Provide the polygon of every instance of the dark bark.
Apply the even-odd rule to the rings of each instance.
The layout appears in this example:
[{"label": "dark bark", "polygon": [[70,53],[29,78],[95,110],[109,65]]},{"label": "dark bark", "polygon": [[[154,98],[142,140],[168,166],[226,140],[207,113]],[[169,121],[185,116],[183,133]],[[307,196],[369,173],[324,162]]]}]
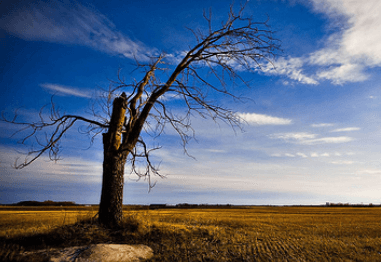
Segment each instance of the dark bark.
[{"label": "dark bark", "polygon": [[103,164],[103,177],[102,192],[99,210],[99,222],[104,225],[111,228],[116,227],[120,224],[123,218],[123,209],[122,211],[123,202],[124,171],[125,160],[122,156],[109,154],[105,153],[105,156]]},{"label": "dark bark", "polygon": [[108,132],[103,134],[104,155],[103,170],[103,180],[101,198],[99,210],[99,222],[108,227],[115,227],[119,226],[123,218],[123,197],[124,175],[124,168],[128,154],[128,151],[121,151],[121,143],[123,127],[127,103],[125,95],[122,95],[114,100],[113,106],[113,110],[111,118],[110,125]]}]

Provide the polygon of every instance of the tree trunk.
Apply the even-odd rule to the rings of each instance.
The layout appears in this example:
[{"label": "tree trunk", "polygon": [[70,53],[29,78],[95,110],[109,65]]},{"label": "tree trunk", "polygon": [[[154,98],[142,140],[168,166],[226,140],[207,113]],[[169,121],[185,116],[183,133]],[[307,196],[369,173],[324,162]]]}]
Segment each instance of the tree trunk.
[{"label": "tree trunk", "polygon": [[108,132],[103,134],[104,157],[103,168],[103,177],[101,199],[99,209],[99,222],[104,225],[111,228],[119,226],[123,218],[123,197],[124,175],[124,168],[128,152],[123,152],[120,148],[122,142],[121,140],[126,108],[126,97],[122,94],[121,96],[116,98],[113,103],[113,109]]},{"label": "tree trunk", "polygon": [[123,197],[124,175],[124,169],[125,161],[122,156],[109,154],[109,155],[105,152],[103,167],[103,174],[102,191],[100,204],[99,211],[99,222],[104,225],[111,228],[119,226],[123,218]]}]

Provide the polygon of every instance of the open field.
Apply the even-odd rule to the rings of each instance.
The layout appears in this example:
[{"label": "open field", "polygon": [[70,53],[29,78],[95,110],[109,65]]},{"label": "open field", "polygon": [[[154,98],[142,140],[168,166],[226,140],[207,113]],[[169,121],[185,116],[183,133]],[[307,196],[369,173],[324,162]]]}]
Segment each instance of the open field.
[{"label": "open field", "polygon": [[0,260],[11,261],[46,261],[44,255],[32,256],[24,258],[19,255],[23,252],[55,247],[61,247],[94,243],[137,243],[146,244],[153,248],[155,255],[151,261],[381,261],[381,208],[377,207],[263,207],[216,209],[170,209],[126,211],[126,223],[121,230],[112,231],[100,227],[89,219],[96,214],[95,208],[76,208],[49,210],[42,208],[34,210],[7,210],[0,208]]}]

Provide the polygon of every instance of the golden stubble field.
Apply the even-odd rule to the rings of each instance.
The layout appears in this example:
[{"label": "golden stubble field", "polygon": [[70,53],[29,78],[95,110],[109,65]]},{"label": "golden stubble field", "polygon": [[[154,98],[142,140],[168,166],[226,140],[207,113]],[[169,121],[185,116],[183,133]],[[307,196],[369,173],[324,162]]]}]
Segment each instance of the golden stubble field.
[{"label": "golden stubble field", "polygon": [[[137,243],[146,244],[153,248],[155,255],[151,261],[381,261],[381,207],[263,207],[235,208],[226,209],[211,208],[205,209],[125,210],[126,224],[122,229],[114,231],[103,229],[89,219],[97,213],[96,208],[66,209],[46,210],[42,209],[28,210],[8,210],[0,209],[0,236],[1,246],[0,260],[23,261],[22,252],[46,248],[95,243]],[[39,261],[38,255],[26,259]]]}]

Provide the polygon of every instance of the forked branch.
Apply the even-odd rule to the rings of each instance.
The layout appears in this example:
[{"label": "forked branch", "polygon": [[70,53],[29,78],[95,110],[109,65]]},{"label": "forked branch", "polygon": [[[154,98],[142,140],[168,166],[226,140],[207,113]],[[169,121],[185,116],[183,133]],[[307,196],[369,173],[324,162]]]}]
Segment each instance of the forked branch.
[{"label": "forked branch", "polygon": [[[49,117],[44,116],[43,110],[46,107],[42,107],[39,113],[39,120],[34,122],[18,121],[19,116],[18,114],[18,110],[15,111],[13,118],[7,118],[3,112],[0,121],[21,126],[23,126],[11,136],[13,136],[21,132],[25,133],[25,136],[20,140],[18,142],[25,145],[30,139],[34,138],[39,148],[35,149],[31,148],[28,152],[23,162],[19,163],[17,158],[14,164],[14,168],[21,169],[31,164],[47,151],[50,159],[50,160],[55,161],[59,160],[60,146],[61,139],[76,122],[81,121],[88,124],[88,133],[96,128],[104,129],[109,127],[108,125],[103,123],[80,116],[68,114],[60,116],[60,115],[52,100],[51,105],[51,110]],[[48,134],[47,131],[51,131]]]}]

